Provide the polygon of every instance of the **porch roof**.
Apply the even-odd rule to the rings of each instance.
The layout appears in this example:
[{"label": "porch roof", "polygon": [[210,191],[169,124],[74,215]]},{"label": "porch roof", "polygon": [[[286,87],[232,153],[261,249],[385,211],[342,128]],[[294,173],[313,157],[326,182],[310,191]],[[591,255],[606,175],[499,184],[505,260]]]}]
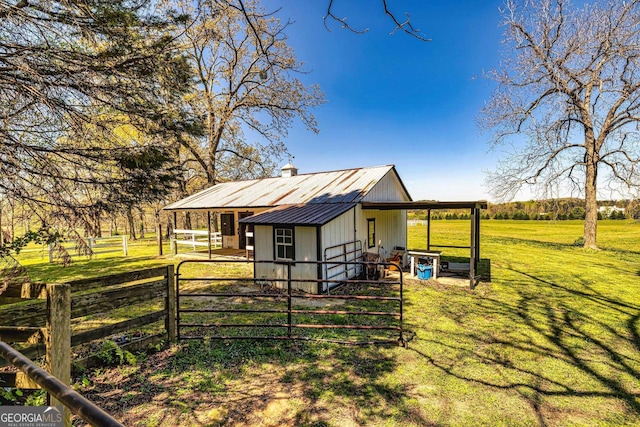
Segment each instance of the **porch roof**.
[{"label": "porch roof", "polygon": [[478,201],[418,201],[396,202],[362,202],[361,204],[363,209],[396,210],[429,209],[429,210],[448,209],[487,209],[488,205],[487,200],[480,200]]},{"label": "porch roof", "polygon": [[357,203],[329,203],[325,204],[314,203],[310,204],[300,204],[284,205],[278,206],[266,211],[238,220],[241,224],[264,225],[288,225],[311,226],[319,226],[324,225],[355,206]]}]

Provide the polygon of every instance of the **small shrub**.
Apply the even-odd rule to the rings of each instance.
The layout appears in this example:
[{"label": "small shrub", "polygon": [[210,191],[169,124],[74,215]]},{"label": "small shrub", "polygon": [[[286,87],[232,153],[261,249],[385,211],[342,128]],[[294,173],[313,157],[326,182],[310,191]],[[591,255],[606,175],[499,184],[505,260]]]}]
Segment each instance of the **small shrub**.
[{"label": "small shrub", "polygon": [[96,353],[96,357],[106,365],[119,365],[126,364],[134,366],[138,363],[135,355],[128,351],[123,351],[118,344],[111,340],[105,340],[99,352]]},{"label": "small shrub", "polygon": [[573,244],[574,246],[578,246],[580,247],[584,246],[584,238],[582,237],[580,237],[574,241]]},{"label": "small shrub", "polygon": [[16,402],[23,396],[23,392],[19,389],[7,387],[2,387],[0,390],[0,405],[12,405]]},{"label": "small shrub", "polygon": [[46,390],[40,389],[36,390],[27,397],[25,404],[27,406],[42,406],[46,405],[47,399],[47,394]]}]

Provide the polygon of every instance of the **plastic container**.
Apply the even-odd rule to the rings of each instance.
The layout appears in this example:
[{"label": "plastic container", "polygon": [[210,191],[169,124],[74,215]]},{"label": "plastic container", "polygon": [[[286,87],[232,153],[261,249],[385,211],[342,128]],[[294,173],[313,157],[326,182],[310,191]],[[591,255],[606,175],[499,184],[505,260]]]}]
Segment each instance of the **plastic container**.
[{"label": "plastic container", "polygon": [[429,265],[422,264],[418,264],[417,269],[417,275],[419,279],[424,280],[428,280],[432,277],[433,271],[433,266]]}]

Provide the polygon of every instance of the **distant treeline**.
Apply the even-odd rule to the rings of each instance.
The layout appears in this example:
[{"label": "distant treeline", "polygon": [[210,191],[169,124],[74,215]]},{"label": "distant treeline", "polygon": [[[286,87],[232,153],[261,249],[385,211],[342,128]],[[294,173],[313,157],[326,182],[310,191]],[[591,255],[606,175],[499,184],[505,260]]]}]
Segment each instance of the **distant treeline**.
[{"label": "distant treeline", "polygon": [[[509,219],[520,220],[560,220],[585,219],[585,200],[570,198],[562,199],[534,200],[522,202],[513,202],[496,204],[488,203],[488,209],[482,211],[482,218],[501,220]],[[598,219],[640,219],[640,198],[631,200],[615,200],[599,201]],[[431,215],[432,220],[447,220],[470,219],[470,212],[466,210],[432,210]],[[409,219],[427,219],[427,210],[414,210],[409,213]]]}]

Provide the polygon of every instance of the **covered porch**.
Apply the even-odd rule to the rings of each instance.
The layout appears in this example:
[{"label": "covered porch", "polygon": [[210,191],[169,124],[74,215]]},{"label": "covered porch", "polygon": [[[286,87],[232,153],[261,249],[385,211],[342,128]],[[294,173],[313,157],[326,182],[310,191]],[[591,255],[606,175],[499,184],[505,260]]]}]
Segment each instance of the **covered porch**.
[{"label": "covered porch", "polygon": [[[420,257],[430,258],[434,259],[434,269],[438,270],[441,263],[441,248],[469,249],[468,276],[471,290],[475,287],[478,279],[478,267],[480,259],[480,236],[481,209],[487,209],[487,201],[482,200],[478,201],[420,201],[398,202],[363,202],[363,208],[385,210],[399,209],[414,210],[421,209],[427,211],[427,226],[424,247],[416,248],[406,248],[411,259],[411,273],[414,274],[417,262]],[[445,209],[468,209],[470,213],[470,222],[469,245],[462,245],[433,244],[431,240],[431,211]],[[460,268],[460,263],[456,263],[455,267]]]}]

